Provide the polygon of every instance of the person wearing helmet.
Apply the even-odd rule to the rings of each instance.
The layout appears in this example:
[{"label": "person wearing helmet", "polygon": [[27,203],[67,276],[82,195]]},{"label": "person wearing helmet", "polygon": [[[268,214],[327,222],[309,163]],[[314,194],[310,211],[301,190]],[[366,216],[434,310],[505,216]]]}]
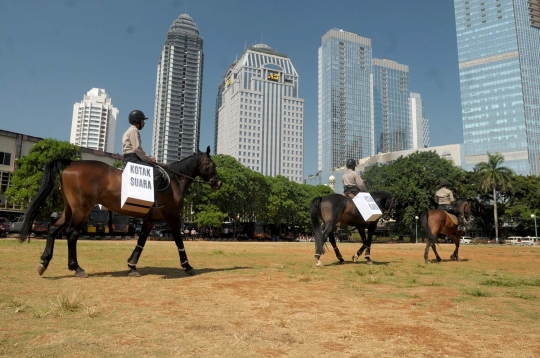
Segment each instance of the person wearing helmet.
[{"label": "person wearing helmet", "polygon": [[353,158],[346,161],[347,171],[343,174],[342,179],[344,190],[344,195],[349,196],[347,197],[353,198],[360,192],[367,192],[365,185],[362,179],[356,170],[355,172],[356,162]]},{"label": "person wearing helmet", "polygon": [[144,150],[142,149],[139,131],[143,129],[145,125],[145,121],[147,118],[141,110],[132,110],[129,115],[129,122],[131,125],[123,135],[122,140],[122,149],[124,157],[124,165],[128,162],[143,164],[154,163],[156,162],[155,158],[148,156]]},{"label": "person wearing helmet", "polygon": [[435,194],[435,200],[438,205],[438,209],[440,209],[455,215],[458,217],[458,230],[465,230],[464,223],[463,213],[459,209],[454,206],[455,201],[453,193],[448,187],[448,182],[444,179],[440,179],[440,188]]},{"label": "person wearing helmet", "polygon": [[[124,166],[129,162],[153,166],[155,167],[156,159],[147,155],[145,151],[142,149],[139,131],[145,126],[145,121],[147,118],[141,110],[132,110],[129,115],[129,122],[131,125],[122,137],[122,149],[124,158],[123,161]],[[156,200],[155,206],[157,206],[157,192],[163,180],[163,175],[159,169],[155,168],[154,171],[154,193]]]}]

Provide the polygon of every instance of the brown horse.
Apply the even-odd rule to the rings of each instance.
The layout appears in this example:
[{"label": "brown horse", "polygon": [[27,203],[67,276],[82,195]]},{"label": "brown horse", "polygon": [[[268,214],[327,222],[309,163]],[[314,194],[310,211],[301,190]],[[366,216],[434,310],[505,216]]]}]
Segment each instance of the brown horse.
[{"label": "brown horse", "polygon": [[[449,214],[445,211],[440,209],[435,209],[421,213],[421,225],[428,234],[428,238],[425,250],[424,257],[426,263],[429,263],[428,256],[430,245],[435,254],[438,262],[442,261],[436,250],[437,237],[441,234],[446,234],[452,239],[456,247],[454,252],[450,257],[450,259],[460,261],[458,254],[461,236],[463,235],[464,231],[458,230],[458,226],[453,219],[457,222],[457,218],[453,215]],[[455,205],[464,215],[465,220],[468,222],[470,218],[470,207],[467,201],[463,199],[457,201]]]},{"label": "brown horse", "polygon": [[[337,246],[334,234],[335,226],[339,223],[357,228],[362,239],[362,246],[352,258],[355,263],[365,250],[365,257],[368,264],[374,264],[370,257],[370,250],[373,236],[380,218],[387,220],[390,218],[395,205],[394,199],[391,194],[385,191],[374,191],[370,193],[383,214],[381,217],[374,221],[366,222],[361,215],[358,209],[350,197],[339,194],[332,194],[322,197],[317,197],[312,200],[310,207],[310,214],[316,247],[315,258],[317,266],[321,266],[320,255],[324,254],[325,250],[325,245],[327,238],[330,242],[340,263],[344,263],[344,260]],[[323,221],[325,227],[322,231],[320,220]],[[368,229],[368,234],[366,239],[365,229]]]},{"label": "brown horse", "polygon": [[189,265],[180,230],[180,219],[183,209],[185,192],[198,175],[214,189],[219,189],[222,184],[217,174],[216,167],[210,156],[210,146],[205,153],[200,152],[175,163],[161,166],[167,173],[171,180],[168,188],[157,192],[158,207],[152,207],[146,215],[121,209],[122,171],[98,161],[74,161],[62,159],[55,160],[46,165],[41,185],[38,192],[30,204],[19,238],[21,242],[29,237],[33,220],[54,188],[56,179],[61,170],[65,167],[61,175],[61,187],[64,203],[64,210],[61,215],[51,226],[48,233],[46,246],[36,269],[41,276],[52,260],[55,238],[64,229],[67,236],[68,248],[68,269],[75,271],[76,277],[87,277],[86,272],[78,265],[76,247],[79,234],[91,210],[96,204],[100,204],[117,213],[143,219],[143,223],[136,247],[128,260],[129,276],[140,276],[135,267],[155,222],[166,221],[169,225],[180,256],[180,263],[187,273],[193,275],[197,272]]}]

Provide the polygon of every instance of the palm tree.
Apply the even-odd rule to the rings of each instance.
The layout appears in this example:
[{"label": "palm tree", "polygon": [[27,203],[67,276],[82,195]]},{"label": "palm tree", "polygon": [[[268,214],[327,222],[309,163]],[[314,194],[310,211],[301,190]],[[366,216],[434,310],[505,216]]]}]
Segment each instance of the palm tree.
[{"label": "palm tree", "polygon": [[498,241],[498,226],[497,203],[497,192],[501,190],[505,190],[511,186],[511,180],[514,173],[509,167],[500,166],[504,161],[504,156],[500,153],[490,154],[488,151],[488,161],[479,163],[475,166],[474,170],[479,176],[481,189],[486,193],[492,190],[493,195],[494,209],[495,237]]}]

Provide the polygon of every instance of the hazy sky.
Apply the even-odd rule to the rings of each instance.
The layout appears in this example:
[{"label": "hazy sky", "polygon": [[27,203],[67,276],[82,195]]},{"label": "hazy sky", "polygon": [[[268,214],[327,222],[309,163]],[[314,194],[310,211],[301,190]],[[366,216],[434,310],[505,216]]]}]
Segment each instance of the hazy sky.
[{"label": "hazy sky", "polygon": [[198,26],[204,41],[204,61],[200,150],[210,145],[213,152],[215,109],[217,86],[230,64],[243,53],[245,47],[262,42],[289,56],[300,77],[300,97],[305,100],[304,175],[317,173],[317,53],[323,35],[331,28],[343,29],[372,39],[373,57],[391,59],[410,67],[410,91],[421,93],[424,102],[426,115],[430,120],[431,146],[463,143],[453,0],[308,0],[238,0],[234,1],[220,0],[0,0],[0,8],[0,129],[42,137],[69,140],[73,107],[93,87],[105,89],[120,112],[116,138],[116,151],[121,153],[121,136],[128,126],[127,116],[132,109],[141,109],[150,119],[141,133],[144,149],[150,154],[157,66],[168,28],[180,14],[187,12]]}]

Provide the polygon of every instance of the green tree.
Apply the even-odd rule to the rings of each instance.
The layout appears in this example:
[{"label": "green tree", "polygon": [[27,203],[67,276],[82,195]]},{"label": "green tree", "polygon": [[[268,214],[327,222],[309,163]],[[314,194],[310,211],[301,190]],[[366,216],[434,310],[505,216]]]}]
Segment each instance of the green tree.
[{"label": "green tree", "polygon": [[[7,198],[10,202],[19,203],[25,208],[38,191],[43,175],[44,166],[55,159],[62,159],[81,160],[81,152],[79,147],[68,142],[51,139],[44,139],[33,146],[30,150],[27,156],[17,159],[16,164],[16,169],[11,180],[11,185],[7,190],[5,194]],[[46,202],[45,206],[42,210],[47,215],[55,211],[61,211],[63,207],[63,200],[59,185],[58,185]]]},{"label": "green tree", "polygon": [[112,166],[115,168],[120,169],[122,169],[123,165],[123,164],[122,160],[118,159],[116,160],[115,160]]},{"label": "green tree", "polygon": [[493,196],[495,233],[495,237],[498,237],[498,219],[497,206],[498,198],[497,196],[499,191],[503,191],[512,186],[512,178],[514,174],[512,170],[506,167],[501,166],[504,161],[504,156],[499,153],[492,154],[488,152],[488,161],[479,163],[475,166],[474,170],[477,174],[479,179],[480,188],[486,193],[491,191]]}]

